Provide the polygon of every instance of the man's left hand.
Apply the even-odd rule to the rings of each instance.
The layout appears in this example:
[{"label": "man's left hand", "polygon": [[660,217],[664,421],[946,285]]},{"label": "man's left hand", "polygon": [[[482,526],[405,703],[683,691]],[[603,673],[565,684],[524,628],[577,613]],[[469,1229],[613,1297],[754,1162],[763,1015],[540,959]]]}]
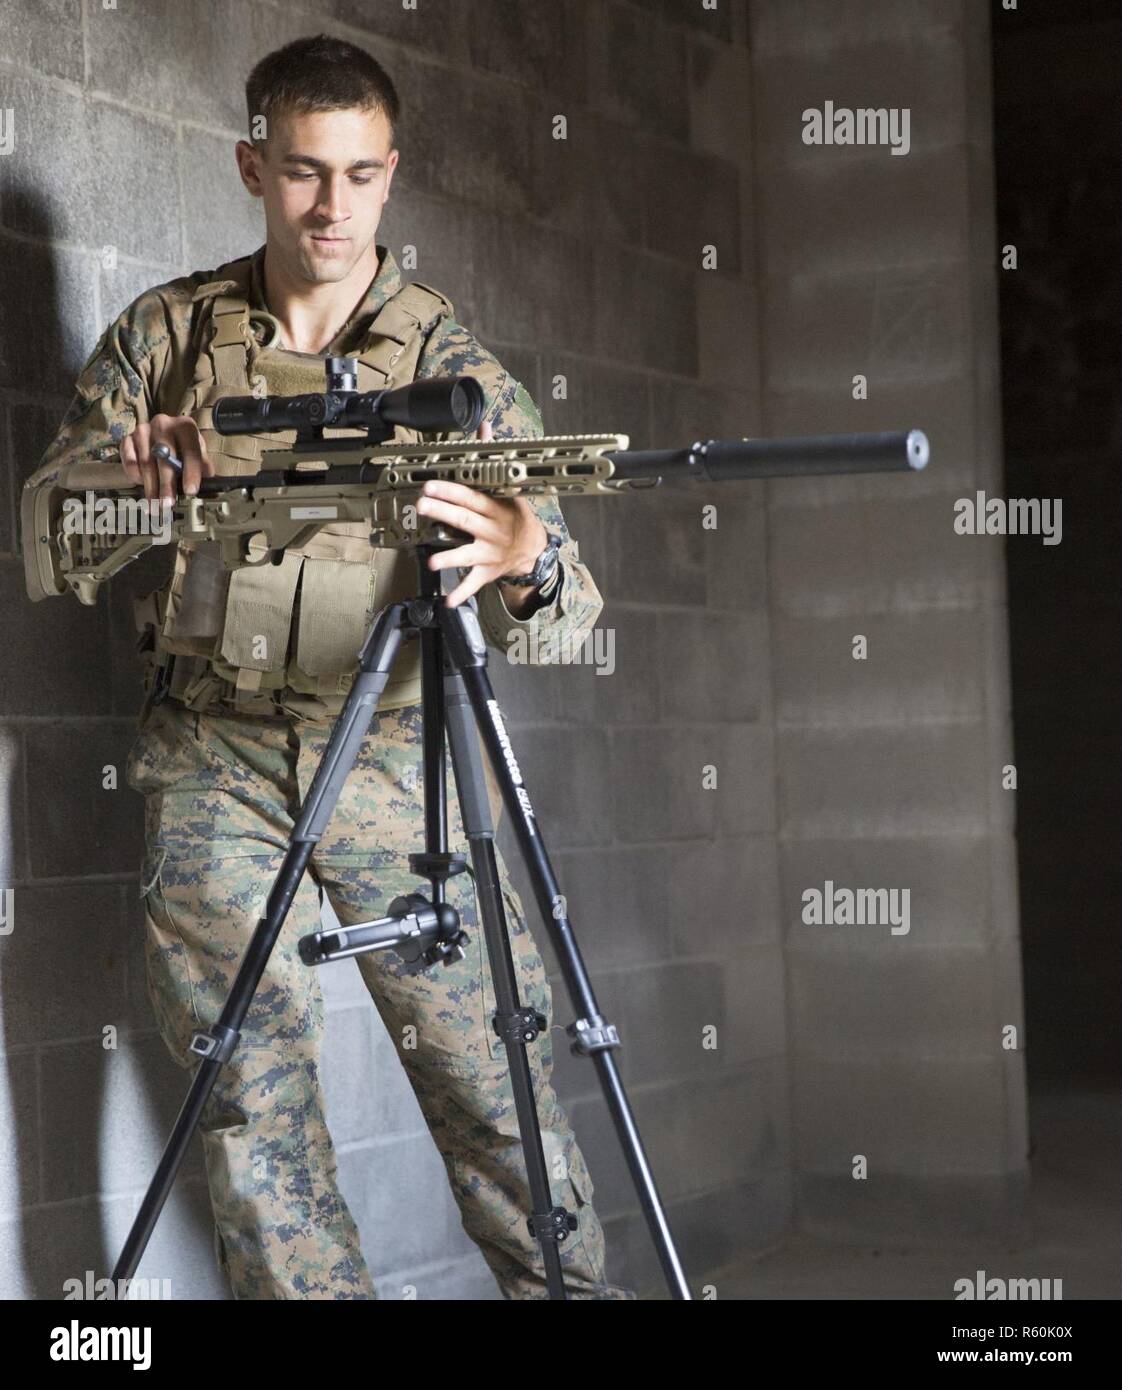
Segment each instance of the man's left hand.
[{"label": "man's left hand", "polygon": [[[430,570],[452,567],[472,567],[461,583],[446,596],[445,603],[453,608],[498,576],[529,573],[548,542],[547,531],[525,497],[495,498],[464,485],[444,480],[431,480],[425,483],[417,507],[418,513],[470,534],[474,541],[429,557]],[[519,608],[534,586],[508,588],[509,601]],[[486,441],[494,437],[489,421],[481,426],[476,437]]]}]

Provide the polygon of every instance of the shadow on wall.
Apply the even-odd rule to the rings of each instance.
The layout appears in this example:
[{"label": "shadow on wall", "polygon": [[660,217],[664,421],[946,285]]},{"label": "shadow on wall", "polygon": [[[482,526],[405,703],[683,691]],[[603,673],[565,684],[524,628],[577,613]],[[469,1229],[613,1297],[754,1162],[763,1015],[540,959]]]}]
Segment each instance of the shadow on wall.
[{"label": "shadow on wall", "polygon": [[[4,290],[4,328],[0,332],[0,380],[9,388],[11,494],[15,503],[5,548],[17,554],[5,564],[10,592],[2,638],[8,656],[0,683],[0,769],[3,823],[0,833],[0,889],[14,910],[0,924],[0,990],[5,1066],[0,1126],[8,1217],[20,1225],[4,1278],[6,1296],[61,1299],[65,1280],[108,1276],[189,1082],[169,1058],[155,1030],[146,986],[139,881],[144,803],[122,778],[141,696],[130,600],[157,585],[167,556],[150,555],[127,570],[92,609],[67,596],[33,605],[26,599],[18,533],[20,490],[59,428],[76,377],[93,345],[75,334],[71,261],[96,276],[98,260],[51,247],[55,230],[41,200],[24,192],[5,191],[3,220],[22,240],[7,243],[15,258],[41,262],[22,279],[10,278]],[[174,1229],[176,1246],[213,1241],[198,1140],[184,1166],[188,1203],[182,1214],[168,1210],[160,1225]],[[117,788],[104,788],[103,769],[116,768]],[[160,1227],[149,1259],[159,1263]]]}]

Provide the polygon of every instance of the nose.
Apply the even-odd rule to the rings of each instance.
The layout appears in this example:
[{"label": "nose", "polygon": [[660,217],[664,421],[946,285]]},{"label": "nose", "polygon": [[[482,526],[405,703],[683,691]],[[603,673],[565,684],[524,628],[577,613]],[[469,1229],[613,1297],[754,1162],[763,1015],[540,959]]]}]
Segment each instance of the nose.
[{"label": "nose", "polygon": [[321,196],[316,206],[316,212],[324,221],[333,224],[348,220],[350,214],[346,196],[347,188],[345,175],[340,173],[333,175],[326,175],[321,184]]}]

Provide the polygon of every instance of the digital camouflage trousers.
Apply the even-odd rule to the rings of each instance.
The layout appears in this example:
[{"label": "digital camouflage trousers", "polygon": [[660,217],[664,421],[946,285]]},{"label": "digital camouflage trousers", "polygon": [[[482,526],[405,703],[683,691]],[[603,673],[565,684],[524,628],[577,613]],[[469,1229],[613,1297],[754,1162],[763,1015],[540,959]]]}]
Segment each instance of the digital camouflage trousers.
[{"label": "digital camouflage trousers", "polygon": [[[383,916],[395,896],[429,888],[408,869],[408,853],[423,849],[423,792],[420,706],[374,714],[369,734],[305,874],[244,1023],[237,1051],[221,1071],[200,1123],[215,1229],[216,1254],[237,1299],[370,1299],[376,1296],[353,1219],[337,1185],[337,1159],[325,1119],[320,1074],[324,1008],[318,970],[299,961],[298,938],[320,928],[320,892],[344,925]],[[299,805],[306,797],[331,725],[296,718],[196,711],[169,699],[148,713],[129,756],[128,782],[145,796],[145,851],[141,877],[148,987],[159,1030],[174,1059],[185,1069],[198,1064],[187,1048],[193,1031],[215,1024],[282,860]],[[508,1299],[547,1297],[541,1254],[527,1229],[530,1199],[504,1046],[491,1028],[494,996],[470,873],[449,878],[446,891],[471,939],[461,962],[410,975],[390,951],[355,957],[361,976],[396,1048],[444,1164],[462,1220]],[[631,1299],[635,1294],[606,1282],[603,1231],[592,1204],[593,1186],[572,1129],[551,1086],[551,1033],[548,1027],[528,1049],[554,1203],[576,1214],[579,1227],[561,1247],[567,1295],[579,1299]],[[543,962],[501,858],[499,866],[521,1002],[552,1018],[551,997]],[[448,775],[449,848],[467,850],[454,783]],[[393,1250],[376,1252],[384,1267],[394,1267]]]}]

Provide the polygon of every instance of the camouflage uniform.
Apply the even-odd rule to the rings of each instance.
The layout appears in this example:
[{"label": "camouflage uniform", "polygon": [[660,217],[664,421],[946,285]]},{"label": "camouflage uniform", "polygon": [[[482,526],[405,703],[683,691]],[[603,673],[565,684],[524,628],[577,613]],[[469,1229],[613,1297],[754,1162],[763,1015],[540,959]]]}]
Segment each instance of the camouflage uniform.
[{"label": "camouflage uniform", "polygon": [[[215,1221],[216,1252],[237,1298],[370,1298],[375,1295],[351,1215],[339,1191],[318,1074],[324,1007],[318,973],[300,963],[295,942],[319,926],[320,896],[326,894],[343,925],[382,916],[393,897],[426,887],[409,872],[407,855],[423,847],[421,713],[415,680],[392,683],[310,864],[246,1019],[237,1052],[221,1073],[200,1123]],[[128,764],[128,783],[147,798],[142,878],[149,991],[162,1037],[180,1066],[193,1067],[189,1037],[216,1020],[277,871],[349,679],[335,697],[282,690],[232,703],[232,697],[147,702]],[[412,977],[386,952],[357,957],[360,973],[395,1045],[441,1155],[464,1222],[508,1299],[546,1297],[540,1254],[525,1225],[530,1203],[504,1047],[489,1025],[495,1002],[469,873],[449,879],[448,894],[471,938],[464,961]],[[141,295],[106,332],[80,376],[75,399],[28,489],[57,481],[81,489],[83,465],[155,413],[179,414],[192,372],[200,287],[219,275],[212,271],[182,278]],[[561,1247],[567,1292],[574,1298],[633,1298],[632,1292],[606,1283],[602,1229],[591,1202],[593,1186],[572,1129],[551,1087],[551,1033],[528,1048],[554,1201],[576,1212],[579,1230]],[[553,500],[532,500],[547,529],[562,534],[562,580],[551,600],[521,620],[511,616],[495,583],[477,594],[481,623],[491,645],[502,649],[513,628],[535,635],[539,652],[592,626],[603,603]],[[542,435],[541,419],[529,393],[448,313],[425,338],[415,375],[474,374],[484,383],[495,438]],[[553,1020],[546,970],[500,855],[499,868],[521,998]],[[364,299],[324,355],[353,352],[376,313],[403,285],[391,253],[380,247],[381,265]],[[454,783],[449,779],[449,847],[466,845]],[[251,303],[263,309],[262,248],[248,262]]]}]

